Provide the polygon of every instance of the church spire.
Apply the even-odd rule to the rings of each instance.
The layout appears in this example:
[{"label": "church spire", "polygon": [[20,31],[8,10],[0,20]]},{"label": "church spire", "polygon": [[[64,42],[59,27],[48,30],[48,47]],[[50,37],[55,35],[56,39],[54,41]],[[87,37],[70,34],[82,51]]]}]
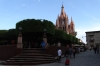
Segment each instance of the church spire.
[{"label": "church spire", "polygon": [[62,15],[64,12],[64,8],[63,3],[62,1],[61,13]]},{"label": "church spire", "polygon": [[71,18],[71,22],[73,22],[72,16]]},{"label": "church spire", "polygon": [[72,18],[71,16],[71,20],[70,24],[73,25],[74,25],[74,23]]}]

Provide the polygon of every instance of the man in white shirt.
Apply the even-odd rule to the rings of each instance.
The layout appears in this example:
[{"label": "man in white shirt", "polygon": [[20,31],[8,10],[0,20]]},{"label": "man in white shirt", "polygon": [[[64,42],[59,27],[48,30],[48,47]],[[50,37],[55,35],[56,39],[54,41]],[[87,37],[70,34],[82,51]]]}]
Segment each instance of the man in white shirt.
[{"label": "man in white shirt", "polygon": [[58,50],[58,55],[59,59],[58,62],[61,62],[61,58],[62,52],[60,48]]}]

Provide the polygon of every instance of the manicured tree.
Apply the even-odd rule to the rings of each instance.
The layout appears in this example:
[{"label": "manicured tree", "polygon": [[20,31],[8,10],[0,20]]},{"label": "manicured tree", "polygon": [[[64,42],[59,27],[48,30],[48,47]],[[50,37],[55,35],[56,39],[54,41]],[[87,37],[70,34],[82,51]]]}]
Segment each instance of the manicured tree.
[{"label": "manicured tree", "polygon": [[72,42],[74,45],[75,42],[75,38],[77,37],[73,36],[72,37]]},{"label": "manicured tree", "polygon": [[16,29],[9,29],[8,32],[8,39],[13,40],[17,40],[17,38]]},{"label": "manicured tree", "polygon": [[0,30],[0,40],[5,40],[7,37],[8,30]]},{"label": "manicured tree", "polygon": [[55,29],[55,36],[54,34],[55,38],[59,41],[57,42],[61,42],[64,38],[64,34],[63,30]]},{"label": "manicured tree", "polygon": [[[23,36],[24,41],[25,39],[29,41],[29,40],[33,40],[34,39],[35,41],[37,41],[37,42],[39,41],[42,40],[42,38],[44,33],[44,29],[46,29],[46,35],[47,35],[47,37],[49,37],[49,38],[54,35],[55,32],[55,27],[51,21],[48,21],[48,20],[37,19],[37,20],[36,19],[27,19],[20,21],[18,23],[16,23],[16,31],[17,31],[17,35],[19,33],[19,28],[21,26],[22,27],[22,31],[21,31]],[[39,38],[39,37],[41,37]],[[35,38],[35,39],[34,38]],[[40,38],[41,38],[41,39]],[[49,40],[48,41],[49,41]]]},{"label": "manicured tree", "polygon": [[75,38],[75,43],[78,44],[78,38]]},{"label": "manicured tree", "polygon": [[37,19],[39,20],[31,19],[25,19],[27,20],[23,20],[17,23],[16,22],[16,26],[17,34],[19,32],[19,28],[21,25],[22,29],[22,33],[31,32],[44,32],[44,29],[48,30],[46,32],[54,35],[54,32],[55,28],[52,22],[47,20],[41,20]]},{"label": "manicured tree", "polygon": [[0,45],[6,45],[8,43],[6,43],[8,30],[0,30]]}]

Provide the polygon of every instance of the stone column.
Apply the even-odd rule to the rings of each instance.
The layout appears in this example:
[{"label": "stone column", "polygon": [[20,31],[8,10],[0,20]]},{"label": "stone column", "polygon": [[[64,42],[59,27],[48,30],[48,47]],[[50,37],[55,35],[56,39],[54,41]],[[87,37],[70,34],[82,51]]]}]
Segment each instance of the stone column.
[{"label": "stone column", "polygon": [[22,46],[22,35],[21,32],[18,36],[17,44],[17,48],[21,48],[20,49],[24,46]]}]

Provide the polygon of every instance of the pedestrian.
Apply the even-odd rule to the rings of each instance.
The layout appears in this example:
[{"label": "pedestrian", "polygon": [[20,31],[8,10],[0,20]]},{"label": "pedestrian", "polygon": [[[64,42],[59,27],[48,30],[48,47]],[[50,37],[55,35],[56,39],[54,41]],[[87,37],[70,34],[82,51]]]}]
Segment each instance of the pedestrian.
[{"label": "pedestrian", "polygon": [[97,48],[98,47],[94,47],[94,52],[96,55]]},{"label": "pedestrian", "polygon": [[59,46],[58,53],[58,62],[61,63],[61,59],[62,51]]},{"label": "pedestrian", "polygon": [[72,48],[70,46],[69,50],[69,54],[71,58],[72,52]]},{"label": "pedestrian", "polygon": [[66,55],[69,56],[69,46],[67,44],[66,48],[65,55],[66,58]]},{"label": "pedestrian", "polygon": [[97,47],[97,52],[99,55],[99,47]]},{"label": "pedestrian", "polygon": [[92,48],[90,46],[90,52]]},{"label": "pedestrian", "polygon": [[73,50],[73,57],[75,58],[76,51],[74,47]]},{"label": "pedestrian", "polygon": [[43,40],[41,44],[42,48],[42,51],[45,52],[45,45],[46,45],[44,41]]},{"label": "pedestrian", "polygon": [[80,54],[80,47],[78,47],[78,51]]}]

